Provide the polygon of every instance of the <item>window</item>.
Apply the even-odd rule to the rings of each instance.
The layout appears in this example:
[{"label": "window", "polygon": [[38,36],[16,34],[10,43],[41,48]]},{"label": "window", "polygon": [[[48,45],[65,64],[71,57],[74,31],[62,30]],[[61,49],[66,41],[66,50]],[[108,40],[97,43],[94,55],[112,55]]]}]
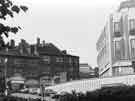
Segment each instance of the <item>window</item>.
[{"label": "window", "polygon": [[120,22],[114,22],[114,37],[120,37],[121,36],[120,29]]},{"label": "window", "polygon": [[121,50],[120,41],[115,41],[115,58],[119,60],[120,58],[121,60]]},{"label": "window", "polygon": [[134,48],[135,48],[135,40],[132,39],[131,42],[131,47]]},{"label": "window", "polygon": [[132,20],[130,20],[130,24],[129,25],[130,29],[134,29],[135,27],[135,22],[132,18]]},{"label": "window", "polygon": [[135,19],[134,21],[133,19],[129,21],[129,23],[130,35],[135,35]]},{"label": "window", "polygon": [[114,32],[120,32],[119,23],[120,22],[115,22],[114,25]]},{"label": "window", "polygon": [[135,40],[133,38],[131,41],[131,58],[135,58]]},{"label": "window", "polygon": [[16,64],[23,64],[22,60],[20,59],[15,59],[14,62]]},{"label": "window", "polygon": [[44,56],[43,59],[44,62],[50,63],[50,56]]},{"label": "window", "polygon": [[115,48],[116,50],[120,50],[120,41],[116,41],[115,44]]},{"label": "window", "polygon": [[77,59],[75,59],[75,64],[79,64],[79,60]]},{"label": "window", "polygon": [[56,62],[63,62],[63,58],[61,57],[56,57]]},{"label": "window", "polygon": [[69,61],[70,65],[72,62],[72,58],[70,56]]}]

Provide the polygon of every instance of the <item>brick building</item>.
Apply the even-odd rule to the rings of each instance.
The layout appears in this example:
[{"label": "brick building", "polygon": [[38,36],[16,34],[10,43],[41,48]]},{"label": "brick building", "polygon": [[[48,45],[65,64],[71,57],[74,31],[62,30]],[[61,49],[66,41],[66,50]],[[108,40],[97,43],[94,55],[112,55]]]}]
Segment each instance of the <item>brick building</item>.
[{"label": "brick building", "polygon": [[[5,64],[7,67],[7,76],[8,78],[13,76],[16,73],[20,73],[24,78],[29,79],[33,78],[39,80],[40,80],[41,77],[45,76],[49,76],[49,82],[54,83],[59,83],[68,81],[72,79],[74,80],[79,78],[79,57],[68,54],[67,53],[64,49],[64,51],[62,51],[55,46],[54,44],[50,43],[45,43],[45,41],[44,41],[41,43],[39,38],[37,38],[37,43],[32,45],[28,43],[24,40],[22,39],[20,43],[16,46],[14,40],[11,40],[10,45],[8,51],[2,50],[0,52],[0,68],[1,74],[3,74],[4,76]],[[8,59],[7,63],[4,62],[5,58],[7,58]]]},{"label": "brick building", "polygon": [[95,70],[87,63],[82,63],[79,65],[80,67],[79,69],[80,79],[92,78],[96,77],[95,74]]}]

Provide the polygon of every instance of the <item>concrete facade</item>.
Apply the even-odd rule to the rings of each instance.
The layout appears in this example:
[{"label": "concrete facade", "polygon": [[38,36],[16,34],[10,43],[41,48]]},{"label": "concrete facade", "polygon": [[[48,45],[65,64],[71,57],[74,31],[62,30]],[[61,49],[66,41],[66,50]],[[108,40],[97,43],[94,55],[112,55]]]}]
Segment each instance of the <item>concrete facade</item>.
[{"label": "concrete facade", "polygon": [[134,61],[135,59],[135,5],[135,1],[134,0],[131,0],[122,2],[121,3],[119,8],[115,13],[111,14],[110,15],[110,16],[97,42],[97,50],[98,52],[97,61],[99,69],[99,72],[100,76],[106,77],[107,76],[116,76],[120,75],[133,74],[134,72],[134,70],[132,66],[132,61]]}]

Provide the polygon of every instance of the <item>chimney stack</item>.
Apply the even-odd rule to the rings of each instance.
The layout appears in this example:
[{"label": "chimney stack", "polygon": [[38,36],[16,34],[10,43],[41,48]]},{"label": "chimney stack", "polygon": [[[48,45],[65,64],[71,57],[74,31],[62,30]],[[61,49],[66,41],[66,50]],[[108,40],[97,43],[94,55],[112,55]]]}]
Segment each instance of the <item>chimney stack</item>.
[{"label": "chimney stack", "polygon": [[10,44],[13,49],[15,46],[15,41],[12,39],[11,38]]},{"label": "chimney stack", "polygon": [[67,51],[65,50],[61,51],[65,54],[67,54]]},{"label": "chimney stack", "polygon": [[37,46],[40,46],[40,39],[41,38],[37,37]]},{"label": "chimney stack", "polygon": [[34,55],[38,56],[37,46],[35,44],[34,47]]},{"label": "chimney stack", "polygon": [[42,45],[44,48],[45,44],[45,40],[43,40]]}]

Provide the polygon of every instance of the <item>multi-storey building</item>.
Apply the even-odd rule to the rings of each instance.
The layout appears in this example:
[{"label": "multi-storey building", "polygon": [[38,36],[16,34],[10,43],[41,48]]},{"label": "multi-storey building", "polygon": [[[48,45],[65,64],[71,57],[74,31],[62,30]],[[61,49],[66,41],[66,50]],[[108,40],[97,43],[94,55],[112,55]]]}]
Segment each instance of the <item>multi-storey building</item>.
[{"label": "multi-storey building", "polygon": [[99,67],[99,75],[104,77],[105,76],[112,76],[121,75],[130,74],[134,73],[134,69],[131,62],[135,60],[135,1],[133,0],[128,0],[130,1],[125,1],[121,2],[120,6],[116,12],[112,14],[110,14],[110,16],[99,38],[96,45],[97,47],[98,54],[97,58],[97,62]]},{"label": "multi-storey building", "polygon": [[[7,68],[7,76],[8,78],[12,77],[15,73],[19,73],[20,74],[26,79],[36,79],[38,80],[46,76],[48,76],[50,81],[48,81],[48,82],[52,83],[53,80],[54,83],[59,83],[69,81],[70,79],[74,80],[79,78],[79,57],[68,54],[65,50],[63,51],[62,51],[55,46],[54,44],[50,43],[45,43],[45,41],[42,42],[44,43],[41,43],[39,37],[37,40],[37,43],[32,45],[28,44],[25,40],[20,40],[22,41],[18,44],[20,45],[15,46],[15,44],[13,40],[12,39],[11,44],[8,51],[7,52],[3,50],[0,51],[0,70],[1,70],[3,74],[5,70],[5,65]],[[7,62],[6,63],[4,62],[5,58],[7,58]],[[47,80],[46,82],[47,84]]]},{"label": "multi-storey building", "polygon": [[95,70],[87,63],[81,63],[80,66],[79,75],[80,73],[80,79],[92,78],[96,77]]}]

